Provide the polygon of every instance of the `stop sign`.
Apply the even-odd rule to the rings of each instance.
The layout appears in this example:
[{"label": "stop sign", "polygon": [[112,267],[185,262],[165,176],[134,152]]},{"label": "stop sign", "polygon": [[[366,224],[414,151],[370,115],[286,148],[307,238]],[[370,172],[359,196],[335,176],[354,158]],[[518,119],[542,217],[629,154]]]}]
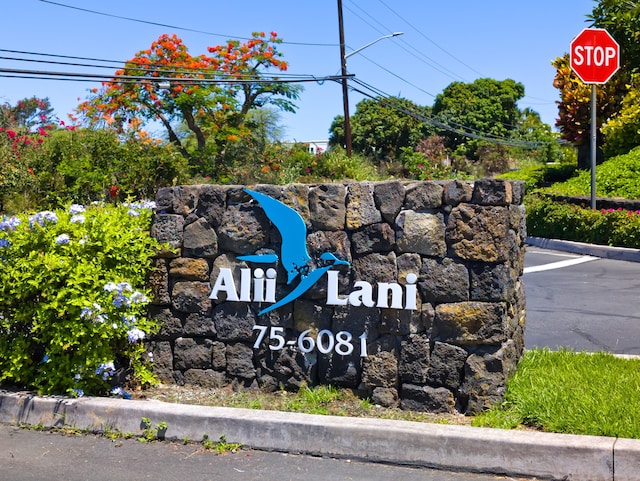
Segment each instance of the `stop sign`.
[{"label": "stop sign", "polygon": [[586,28],[573,39],[570,45],[570,65],[574,72],[584,83],[593,84],[601,84],[606,83],[619,68],[620,64],[620,48],[618,44],[606,29],[591,28]]}]

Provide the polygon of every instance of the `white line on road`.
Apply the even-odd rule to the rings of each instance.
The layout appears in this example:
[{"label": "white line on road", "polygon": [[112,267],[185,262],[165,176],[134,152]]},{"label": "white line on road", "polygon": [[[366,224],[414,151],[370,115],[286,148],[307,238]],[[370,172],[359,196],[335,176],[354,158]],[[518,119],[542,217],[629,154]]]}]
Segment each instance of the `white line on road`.
[{"label": "white line on road", "polygon": [[564,252],[558,252],[547,250],[537,249],[528,247],[526,250],[526,253],[535,254],[541,254],[549,256],[563,257],[568,258],[574,258],[581,257],[584,255]]},{"label": "white line on road", "polygon": [[588,256],[581,256],[583,257],[556,262],[535,266],[528,267],[524,268],[524,274],[543,271],[562,268],[571,266],[595,260],[599,259],[598,257]]}]

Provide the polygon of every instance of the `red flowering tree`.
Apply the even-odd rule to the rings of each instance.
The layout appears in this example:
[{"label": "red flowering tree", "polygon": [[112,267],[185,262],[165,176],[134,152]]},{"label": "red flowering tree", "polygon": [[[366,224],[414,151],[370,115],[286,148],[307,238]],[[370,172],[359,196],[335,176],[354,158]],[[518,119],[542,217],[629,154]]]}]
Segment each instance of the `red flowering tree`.
[{"label": "red flowering tree", "polygon": [[48,99],[40,99],[36,97],[21,99],[14,105],[6,103],[0,105],[0,213],[5,212],[5,202],[7,198],[11,198],[15,201],[17,197],[26,192],[34,186],[36,175],[34,169],[44,138],[49,136],[49,131],[55,128],[52,114],[53,110]]},{"label": "red flowering tree", "polygon": [[14,105],[7,103],[0,105],[0,127],[16,130],[34,132],[54,122],[53,111],[48,98],[42,99],[35,97],[21,99]]},{"label": "red flowering tree", "polygon": [[[558,106],[558,117],[555,124],[560,130],[561,138],[571,143],[578,148],[578,165],[580,169],[588,169],[590,165],[590,141],[591,117],[590,106],[591,86],[582,82],[574,73],[569,63],[569,54],[556,58],[551,64],[557,69],[553,84],[559,91],[560,101],[556,102]],[[600,127],[604,121],[614,115],[619,107],[619,93],[625,85],[618,78],[614,78],[604,85],[599,85],[596,91],[597,98],[596,102],[597,106],[596,118],[597,126],[597,142],[599,150],[603,140]]]},{"label": "red flowering tree", "polygon": [[140,51],[119,70],[111,81],[104,82],[101,89],[94,89],[88,99],[77,107],[82,120],[91,126],[106,126],[117,129],[121,133],[143,135],[143,128],[151,122],[160,122],[166,130],[169,140],[203,174],[213,170],[226,145],[238,141],[248,133],[244,120],[251,109],[271,105],[292,112],[295,108],[293,101],[299,96],[299,87],[280,82],[261,82],[264,72],[270,69],[283,72],[288,68],[276,46],[282,41],[274,31],[267,37],[264,32],[256,32],[245,42],[230,40],[224,45],[207,48],[210,55],[203,54],[192,56],[180,38],[175,35],[162,34],[147,50]]}]

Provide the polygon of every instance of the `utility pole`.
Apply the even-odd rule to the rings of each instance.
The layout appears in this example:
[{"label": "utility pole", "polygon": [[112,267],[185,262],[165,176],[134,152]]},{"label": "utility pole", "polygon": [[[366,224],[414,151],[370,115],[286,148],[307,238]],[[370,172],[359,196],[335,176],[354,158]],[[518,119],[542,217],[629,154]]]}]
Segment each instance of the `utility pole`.
[{"label": "utility pole", "polygon": [[344,34],[342,0],[337,0],[338,7],[339,34],[341,65],[342,87],[343,100],[344,120],[344,129],[346,153],[348,157],[352,157],[352,141],[349,109],[348,92],[347,77],[346,56]]}]

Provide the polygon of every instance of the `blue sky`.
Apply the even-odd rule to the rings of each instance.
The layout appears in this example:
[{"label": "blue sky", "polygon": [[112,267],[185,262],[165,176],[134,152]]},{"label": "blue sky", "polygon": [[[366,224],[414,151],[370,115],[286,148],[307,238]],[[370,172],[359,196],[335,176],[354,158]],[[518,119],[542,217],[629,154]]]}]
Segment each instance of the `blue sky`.
[{"label": "blue sky", "polygon": [[[586,18],[596,4],[593,0],[547,0],[525,1],[503,0],[343,0],[346,52],[354,50],[386,34],[402,31],[405,35],[380,41],[348,58],[348,71],[360,80],[387,94],[405,97],[421,105],[432,105],[435,96],[453,81],[471,82],[477,78],[513,79],[524,84],[526,95],[519,105],[539,112],[543,120],[553,126],[557,113],[558,92],[552,85],[555,70],[549,64],[554,58],[568,52],[570,41],[587,25]],[[224,2],[216,0],[153,0],[94,2],[75,0],[21,0],[3,3],[3,25],[0,31],[0,49],[124,61],[148,46],[162,33],[175,33],[182,38],[193,56],[205,52],[207,46],[223,43],[226,39],[249,37],[252,31],[275,31],[287,42],[280,46],[292,74],[334,75],[340,73],[337,0],[288,0]],[[305,141],[326,139],[332,119],[343,112],[341,86],[337,83],[307,84],[299,100],[297,114],[283,114],[281,119],[287,140]],[[17,79],[0,77],[0,102],[12,103],[29,96],[48,97],[58,117],[64,120],[91,88],[100,84],[53,80]],[[87,72],[87,67],[29,63],[0,59],[0,68]],[[351,114],[363,96],[351,91],[349,95]],[[173,28],[130,21],[117,16],[132,18],[182,28]],[[43,58],[1,51],[1,57]],[[94,10],[110,15],[99,15],[61,5]]]}]

